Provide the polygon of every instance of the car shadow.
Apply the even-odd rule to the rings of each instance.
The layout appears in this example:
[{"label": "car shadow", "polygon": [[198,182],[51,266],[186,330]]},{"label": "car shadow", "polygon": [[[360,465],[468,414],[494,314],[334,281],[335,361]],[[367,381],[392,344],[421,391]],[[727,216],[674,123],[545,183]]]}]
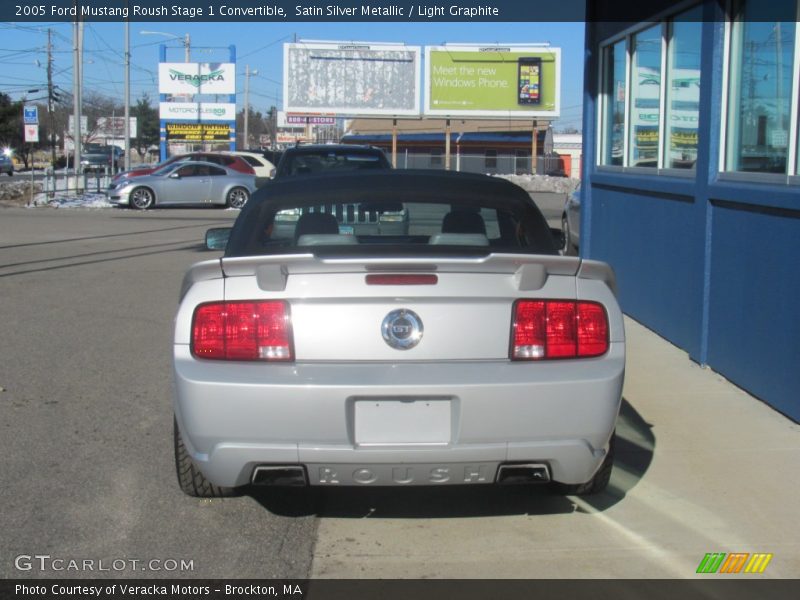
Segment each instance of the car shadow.
[{"label": "car shadow", "polygon": [[497,516],[565,514],[579,512],[603,511],[620,502],[645,474],[652,461],[655,443],[651,425],[645,421],[627,401],[623,399],[618,422],[614,467],[609,487],[601,494],[580,497],[580,502],[575,502],[575,497],[559,495],[546,485],[514,486],[383,487],[301,488],[272,488],[249,486],[244,493],[273,514],[292,517],[309,516],[340,518],[455,518]]},{"label": "car shadow", "polygon": [[614,467],[609,485],[605,491],[600,494],[581,497],[582,505],[576,508],[577,512],[603,511],[617,504],[634,488],[647,472],[653,459],[656,443],[652,424],[646,421],[624,397],[617,422]]}]

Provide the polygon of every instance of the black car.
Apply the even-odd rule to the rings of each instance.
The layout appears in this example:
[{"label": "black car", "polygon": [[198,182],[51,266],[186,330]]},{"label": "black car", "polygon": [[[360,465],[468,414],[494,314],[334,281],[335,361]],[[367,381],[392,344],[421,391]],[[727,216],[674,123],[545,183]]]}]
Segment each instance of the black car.
[{"label": "black car", "polygon": [[392,169],[391,164],[382,150],[372,146],[337,144],[310,144],[291,147],[285,150],[276,169],[276,179],[290,176],[369,169]]},{"label": "black car", "polygon": [[80,163],[83,171],[105,171],[112,173],[120,170],[122,163],[123,150],[117,146],[89,143],[84,145]]}]

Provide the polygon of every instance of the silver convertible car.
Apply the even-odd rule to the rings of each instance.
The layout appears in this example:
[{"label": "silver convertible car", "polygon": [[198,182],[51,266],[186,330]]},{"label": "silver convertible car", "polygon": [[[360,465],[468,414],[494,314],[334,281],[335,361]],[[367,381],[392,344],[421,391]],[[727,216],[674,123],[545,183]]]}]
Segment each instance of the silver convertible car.
[{"label": "silver convertible car", "polygon": [[282,486],[394,486],[549,482],[561,494],[597,493],[606,487],[612,470],[615,426],[621,399],[625,362],[625,337],[611,269],[605,263],[560,255],[547,222],[524,190],[502,179],[462,173],[378,170],[276,180],[252,196],[230,230],[209,230],[208,247],[225,247],[223,257],[194,264],[185,275],[174,331],[175,420],[174,439],[178,480],[183,491],[192,496],[225,496],[248,484]]},{"label": "silver convertible car", "polygon": [[110,203],[142,210],[150,209],[157,205],[205,205],[210,204],[223,205],[233,208],[242,208],[256,189],[255,175],[247,174],[210,162],[193,161],[171,163],[149,175],[132,178],[124,178],[111,184],[105,191]]}]

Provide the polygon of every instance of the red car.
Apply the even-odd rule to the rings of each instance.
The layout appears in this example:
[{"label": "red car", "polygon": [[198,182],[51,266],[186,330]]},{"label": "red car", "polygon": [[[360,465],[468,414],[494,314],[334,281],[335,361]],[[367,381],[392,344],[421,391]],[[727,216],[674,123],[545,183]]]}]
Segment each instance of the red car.
[{"label": "red car", "polygon": [[112,183],[117,183],[121,180],[150,174],[166,165],[177,162],[194,161],[202,161],[215,163],[246,174],[255,175],[255,171],[249,163],[239,156],[229,154],[210,152],[192,152],[194,153],[182,154],[173,156],[155,165],[134,169],[118,174],[113,178]]}]

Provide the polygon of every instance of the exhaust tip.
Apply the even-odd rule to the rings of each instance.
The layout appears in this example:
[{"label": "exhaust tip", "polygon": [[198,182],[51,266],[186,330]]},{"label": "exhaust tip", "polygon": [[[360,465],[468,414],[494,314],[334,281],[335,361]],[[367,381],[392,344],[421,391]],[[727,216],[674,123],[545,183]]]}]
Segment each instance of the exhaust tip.
[{"label": "exhaust tip", "polygon": [[501,465],[498,469],[496,483],[506,485],[521,484],[546,483],[550,481],[550,475],[548,466],[544,464],[534,463],[526,464],[507,464]]},{"label": "exhaust tip", "polygon": [[254,469],[251,481],[252,485],[269,486],[292,487],[304,487],[308,485],[308,481],[304,467],[299,465],[272,465],[268,466],[259,466]]}]

